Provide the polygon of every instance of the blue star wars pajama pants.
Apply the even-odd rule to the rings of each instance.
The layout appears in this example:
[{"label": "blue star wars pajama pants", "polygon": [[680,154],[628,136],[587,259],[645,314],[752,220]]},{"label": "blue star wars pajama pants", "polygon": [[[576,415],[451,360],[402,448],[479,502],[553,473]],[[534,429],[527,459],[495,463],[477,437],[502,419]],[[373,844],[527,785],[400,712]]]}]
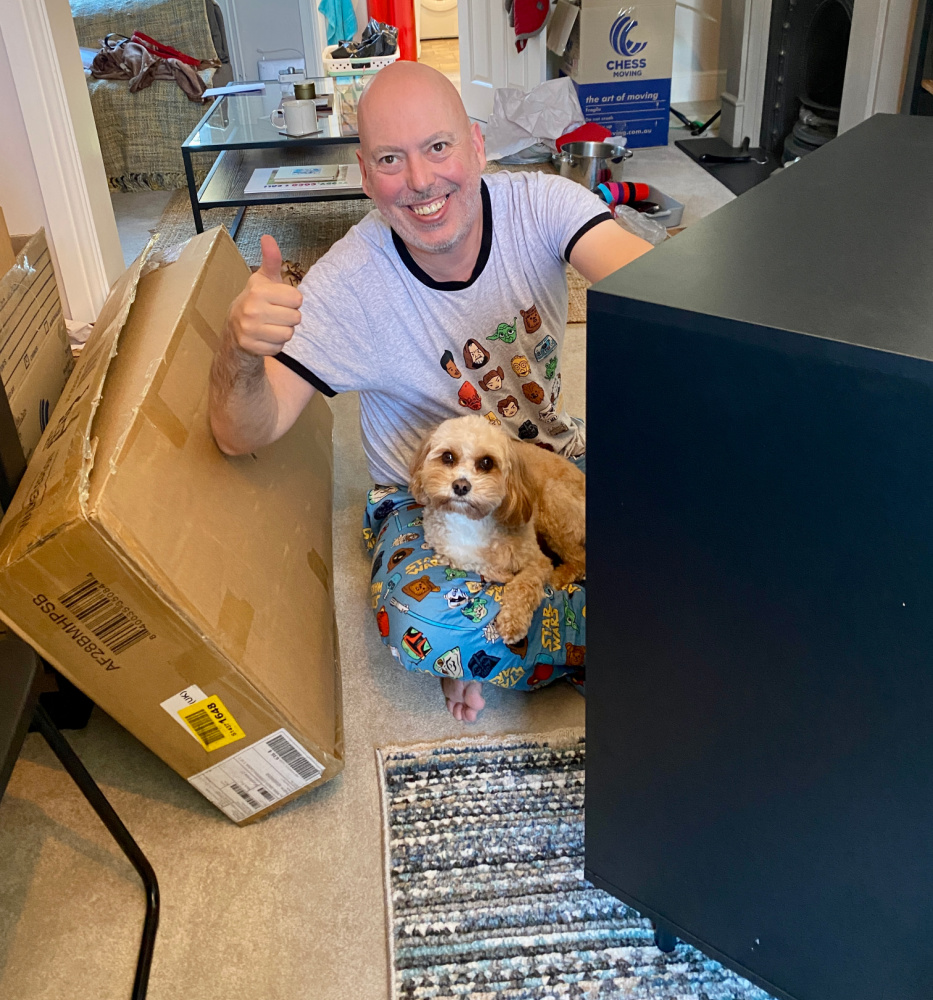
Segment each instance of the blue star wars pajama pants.
[{"label": "blue star wars pajama pants", "polygon": [[[421,508],[403,486],[375,487],[369,492],[363,520],[363,539],[372,556],[372,606],[382,641],[406,669],[422,671],[441,677],[474,679],[517,690],[533,690],[563,677],[582,688],[584,681],[586,611],[585,588],[575,583],[558,592],[548,585],[544,602],[536,612],[526,640],[507,647],[494,627],[504,586],[486,581],[478,575],[439,562],[433,551],[424,545]],[[586,471],[582,458],[578,463]]]}]

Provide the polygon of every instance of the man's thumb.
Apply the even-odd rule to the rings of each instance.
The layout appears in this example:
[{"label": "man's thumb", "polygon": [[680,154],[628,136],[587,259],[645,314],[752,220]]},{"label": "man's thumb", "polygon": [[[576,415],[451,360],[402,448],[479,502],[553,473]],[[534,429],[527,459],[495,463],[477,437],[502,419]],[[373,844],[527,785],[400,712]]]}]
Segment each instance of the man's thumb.
[{"label": "man's thumb", "polygon": [[283,279],[281,274],[282,260],[282,254],[274,238],[268,235],[263,235],[260,240],[262,261],[259,271],[269,280],[282,283]]}]

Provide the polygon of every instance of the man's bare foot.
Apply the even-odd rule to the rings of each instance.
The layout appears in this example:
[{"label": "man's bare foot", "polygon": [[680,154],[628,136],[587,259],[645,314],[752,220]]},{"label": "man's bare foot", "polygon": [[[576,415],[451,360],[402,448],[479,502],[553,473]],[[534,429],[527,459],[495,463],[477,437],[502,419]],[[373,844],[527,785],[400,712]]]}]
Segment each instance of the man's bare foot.
[{"label": "man's bare foot", "polygon": [[481,693],[482,683],[476,680],[465,681],[461,679],[443,678],[440,683],[445,696],[447,710],[459,721],[474,722],[485,705],[485,701]]}]

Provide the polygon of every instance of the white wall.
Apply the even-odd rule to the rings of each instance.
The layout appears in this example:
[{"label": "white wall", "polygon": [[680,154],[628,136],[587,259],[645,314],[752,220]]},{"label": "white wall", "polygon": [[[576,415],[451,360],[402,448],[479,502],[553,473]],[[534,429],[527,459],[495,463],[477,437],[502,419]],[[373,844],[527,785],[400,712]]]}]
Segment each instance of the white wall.
[{"label": "white wall", "polygon": [[257,62],[263,57],[258,50],[264,50],[267,54],[264,58],[275,59],[300,58],[303,54],[302,29],[298,3],[313,0],[219,0],[224,13],[234,77],[239,80],[256,80],[258,75]]},{"label": "white wall", "polygon": [[717,100],[725,85],[725,69],[720,68],[719,54],[720,40],[720,20],[722,13],[722,0],[685,0],[693,10],[679,3],[676,9],[671,101],[675,106],[679,103]]}]

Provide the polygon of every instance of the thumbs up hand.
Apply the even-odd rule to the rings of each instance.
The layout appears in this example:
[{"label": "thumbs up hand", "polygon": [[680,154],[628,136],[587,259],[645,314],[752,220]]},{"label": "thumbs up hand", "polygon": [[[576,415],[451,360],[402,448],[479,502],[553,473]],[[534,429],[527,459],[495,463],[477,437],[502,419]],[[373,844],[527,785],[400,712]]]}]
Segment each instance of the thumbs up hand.
[{"label": "thumbs up hand", "polygon": [[279,353],[292,337],[301,317],[300,309],[303,299],[299,290],[284,282],[281,276],[282,255],[274,238],[265,234],[261,239],[262,262],[260,268],[251,275],[244,290],[233,302],[228,317],[227,326],[237,346],[244,353],[257,356],[273,356]]}]

